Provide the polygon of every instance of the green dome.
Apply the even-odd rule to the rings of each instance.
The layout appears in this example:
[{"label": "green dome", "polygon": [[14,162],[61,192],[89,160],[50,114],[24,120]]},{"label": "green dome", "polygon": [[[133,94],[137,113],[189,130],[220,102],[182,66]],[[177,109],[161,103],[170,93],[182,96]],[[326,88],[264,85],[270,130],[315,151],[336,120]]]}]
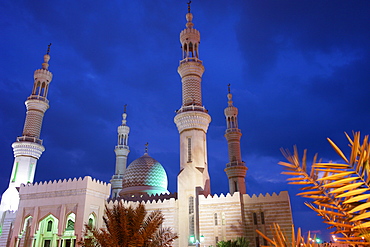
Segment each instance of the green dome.
[{"label": "green dome", "polygon": [[122,189],[119,195],[136,194],[141,194],[145,193],[152,194],[161,194],[168,193],[167,187],[168,185],[167,175],[162,165],[156,160],[145,153],[143,156],[133,161],[127,168],[123,176],[123,180]]}]

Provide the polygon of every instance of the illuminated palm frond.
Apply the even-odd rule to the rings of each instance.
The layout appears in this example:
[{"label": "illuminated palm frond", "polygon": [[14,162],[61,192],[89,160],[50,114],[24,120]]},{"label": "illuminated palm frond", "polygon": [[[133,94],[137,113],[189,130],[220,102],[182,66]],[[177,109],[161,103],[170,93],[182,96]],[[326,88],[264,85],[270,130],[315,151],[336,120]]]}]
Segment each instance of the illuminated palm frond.
[{"label": "illuminated palm frond", "polygon": [[[296,234],[293,227],[295,226],[292,226],[292,238],[291,242],[287,239],[289,239],[283,231],[278,224],[274,223],[272,227],[273,238],[271,239],[258,230],[255,231],[264,238],[270,245],[267,246],[286,247],[319,247],[318,243],[315,242],[316,236],[311,237],[310,233],[309,231],[306,240],[301,234],[301,230],[299,227]],[[263,246],[261,247],[267,247],[265,246],[261,245]]]},{"label": "illuminated palm frond", "polygon": [[365,232],[370,232],[370,178],[369,174],[370,170],[370,145],[368,136],[365,136],[361,143],[360,133],[357,131],[352,139],[346,134],[351,149],[350,157],[346,157],[345,155],[331,139],[327,139],[332,147],[345,163],[317,162],[317,155],[315,155],[308,171],[307,158],[307,153],[305,149],[301,162],[296,146],[292,155],[286,150],[281,150],[288,162],[278,162],[287,170],[281,173],[292,176],[287,179],[288,183],[306,186],[300,189],[304,192],[297,193],[299,196],[311,199],[313,203],[304,203],[322,217],[329,228],[334,229],[333,234],[341,233],[344,238],[338,238],[342,243],[354,244],[365,241],[361,236]]}]

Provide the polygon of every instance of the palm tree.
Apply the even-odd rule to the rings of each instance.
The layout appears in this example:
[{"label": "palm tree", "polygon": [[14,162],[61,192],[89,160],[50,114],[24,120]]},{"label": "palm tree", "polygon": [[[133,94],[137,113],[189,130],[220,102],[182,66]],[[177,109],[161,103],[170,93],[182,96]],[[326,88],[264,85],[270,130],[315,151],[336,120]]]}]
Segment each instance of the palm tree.
[{"label": "palm tree", "polygon": [[171,228],[162,228],[161,226],[164,220],[163,214],[158,209],[148,214],[143,203],[134,208],[132,206],[126,207],[120,202],[111,208],[105,207],[105,216],[102,217],[105,224],[105,228],[96,229],[88,225],[85,225],[86,229],[85,238],[79,242],[80,245],[88,247],[138,247],[171,246],[174,240],[178,238],[177,234],[172,232]]},{"label": "palm tree", "polygon": [[319,245],[314,241],[312,241],[312,239],[316,239],[316,236],[310,237],[310,232],[308,232],[308,235],[306,239],[301,235],[301,230],[299,227],[297,233],[295,233],[294,228],[293,226],[292,229],[292,238],[291,242],[287,239],[289,239],[283,231],[278,224],[274,224],[272,229],[273,237],[272,239],[268,238],[268,237],[258,230],[255,231],[262,236],[264,238],[270,243],[270,246],[283,247],[318,247]]},{"label": "palm tree", "polygon": [[249,242],[247,238],[245,237],[237,237],[237,239],[233,240],[224,241],[220,241],[217,243],[217,247],[247,247],[249,246]]},{"label": "palm tree", "polygon": [[288,162],[278,162],[287,170],[282,173],[293,177],[287,179],[290,184],[305,185],[301,189],[303,192],[296,194],[300,196],[311,199],[312,203],[304,203],[324,219],[324,223],[329,225],[328,229],[333,229],[333,234],[341,234],[344,236],[337,239],[347,244],[364,244],[364,241],[368,238],[370,229],[370,166],[370,146],[369,137],[365,136],[361,143],[360,137],[360,133],[356,131],[352,140],[346,133],[351,151],[350,157],[346,157],[333,141],[328,138],[329,143],[344,162],[341,163],[323,162],[317,160],[317,153],[314,157],[310,170],[307,163],[307,155],[305,150],[301,161],[296,147],[294,147],[294,153],[290,154],[288,150],[282,151]]}]

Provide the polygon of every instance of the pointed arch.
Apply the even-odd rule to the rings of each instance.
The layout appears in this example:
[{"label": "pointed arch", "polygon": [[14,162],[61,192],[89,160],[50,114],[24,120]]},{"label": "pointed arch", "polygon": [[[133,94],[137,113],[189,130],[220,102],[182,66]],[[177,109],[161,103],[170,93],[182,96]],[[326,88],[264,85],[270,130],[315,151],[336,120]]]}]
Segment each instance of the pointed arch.
[{"label": "pointed arch", "polygon": [[25,246],[32,246],[32,236],[31,229],[33,218],[33,217],[29,215],[25,217],[23,221],[23,225],[22,230],[19,235],[20,237],[20,243],[19,245],[20,247]]},{"label": "pointed arch", "polygon": [[65,231],[74,231],[75,227],[75,221],[76,217],[75,213],[71,212],[73,213],[68,214],[66,218],[65,229]]},{"label": "pointed arch", "polygon": [[36,241],[35,246],[56,246],[58,240],[54,237],[58,234],[58,229],[59,219],[52,214],[50,213],[40,220],[38,225],[38,229],[36,232],[35,237]]},{"label": "pointed arch", "polygon": [[189,44],[189,55],[190,57],[194,57],[194,49],[193,44],[191,41]]},{"label": "pointed arch", "polygon": [[96,225],[96,217],[97,219],[95,212],[92,212],[89,216],[88,221],[88,225],[91,227],[95,227]]},{"label": "pointed arch", "polygon": [[188,57],[188,46],[186,42],[183,47],[184,47],[183,52],[183,58],[186,59],[184,58]]}]

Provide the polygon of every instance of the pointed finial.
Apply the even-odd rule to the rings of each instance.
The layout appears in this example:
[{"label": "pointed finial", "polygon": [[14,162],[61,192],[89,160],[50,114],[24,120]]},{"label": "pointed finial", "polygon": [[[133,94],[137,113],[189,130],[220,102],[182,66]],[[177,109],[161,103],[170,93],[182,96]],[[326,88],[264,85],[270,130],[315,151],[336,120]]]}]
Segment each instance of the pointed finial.
[{"label": "pointed finial", "polygon": [[192,1],[190,1],[187,3],[188,7],[188,13],[190,13],[190,5]]},{"label": "pointed finial", "polygon": [[50,59],[50,55],[49,55],[51,43],[48,45],[47,53],[44,55],[44,63],[42,63],[42,69],[47,70],[48,70],[49,65],[48,63]]},{"label": "pointed finial", "polygon": [[50,47],[52,44],[51,42],[48,46],[47,53],[45,53],[49,55],[50,51]]},{"label": "pointed finial", "polygon": [[145,145],[145,153],[148,153],[148,144],[149,146],[148,141]]},{"label": "pointed finial", "polygon": [[127,109],[127,104],[125,104],[124,107],[124,113],[122,115],[122,125],[125,126],[127,122],[126,117],[127,119],[126,107]]},{"label": "pointed finial", "polygon": [[232,100],[232,95],[230,91],[230,82],[228,85],[228,92],[227,96],[228,100],[228,105],[231,106],[232,106],[233,101]]}]

